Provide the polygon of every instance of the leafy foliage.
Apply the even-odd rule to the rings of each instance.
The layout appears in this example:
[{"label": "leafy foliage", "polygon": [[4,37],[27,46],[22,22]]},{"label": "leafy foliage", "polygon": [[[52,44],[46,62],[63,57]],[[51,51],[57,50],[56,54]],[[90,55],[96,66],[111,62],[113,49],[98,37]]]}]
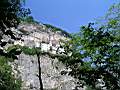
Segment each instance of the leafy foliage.
[{"label": "leafy foliage", "polygon": [[21,53],[21,51],[16,49],[16,48],[11,49],[7,51],[6,51],[4,47],[8,44],[9,44],[7,40],[5,40],[5,37],[9,36],[11,40],[12,39],[16,40],[17,38],[14,33],[13,33],[11,29],[12,27],[17,28],[18,24],[19,26],[20,20],[20,19],[24,17],[29,14],[30,14],[29,9],[26,9],[22,7],[23,4],[25,0],[0,0],[0,90],[20,90],[21,82],[14,77],[14,75],[12,75],[12,70],[10,65],[8,65],[8,62],[15,60],[13,59],[17,59],[17,58],[16,54],[17,55]]},{"label": "leafy foliage", "polygon": [[13,46],[8,47],[7,51],[11,52],[9,51],[14,50],[18,50],[19,48],[21,53],[22,52],[27,55],[35,55],[36,53],[36,48],[30,48],[26,46],[15,45],[11,45]]},{"label": "leafy foliage", "polygon": [[[71,68],[72,70],[69,74],[73,76],[83,82],[83,84],[89,85],[90,87],[100,90],[104,88],[105,88],[108,90],[119,90],[120,88],[120,72],[119,74],[120,68],[120,3],[112,5],[107,14],[104,18],[102,24],[98,25],[98,27],[97,28],[93,27],[92,23],[89,23],[88,26],[82,26],[79,33],[73,34],[71,40],[67,42],[65,42],[64,49],[65,47],[66,54],[71,53],[72,53],[72,55],[67,57],[60,58],[61,61],[66,64],[66,66]],[[99,86],[101,82],[99,82],[99,80],[103,80],[103,85],[102,83],[101,87],[97,87],[98,84]]]},{"label": "leafy foliage", "polygon": [[[80,32],[74,35],[73,36],[71,40],[67,42],[66,43],[64,47],[65,47],[65,51],[68,53],[72,52],[72,55],[64,58],[60,58],[60,60],[73,70],[69,73],[69,74],[79,79],[79,80],[84,82],[83,84],[89,85],[97,89],[101,89],[106,87],[109,90],[120,90],[119,81],[120,72],[119,74],[120,68],[119,70],[120,52],[120,48],[119,43],[120,41],[115,39],[119,37],[114,36],[111,29],[109,31],[109,27],[106,31],[106,28],[102,27],[101,27],[97,29],[93,27],[91,22],[88,26],[82,26]],[[99,79],[103,80],[103,81],[105,85],[101,87],[97,88],[98,82]]]},{"label": "leafy foliage", "polygon": [[3,57],[5,56],[0,56],[0,90],[21,90],[21,80],[15,78],[13,74],[11,73],[13,73],[12,69],[10,65],[8,65],[8,61],[12,61],[11,60],[10,58]]},{"label": "leafy foliage", "polygon": [[36,49],[34,48],[30,48],[25,46],[21,48],[23,49],[20,50],[22,50],[24,54],[29,55],[35,55],[36,53]]},{"label": "leafy foliage", "polygon": [[[16,38],[14,33],[12,32],[10,28],[13,27],[17,28],[18,25],[20,21],[20,18],[22,18],[29,14],[29,9],[26,9],[22,8],[22,0],[1,0],[0,3],[0,46],[3,47],[9,42],[5,41],[3,37],[8,36],[12,37],[10,38],[12,39],[16,39],[14,40],[18,39]],[[5,53],[4,50],[0,49],[0,53],[1,51],[0,55],[3,55],[4,57]]]},{"label": "leafy foliage", "polygon": [[23,23],[26,22],[24,23],[35,24],[39,24],[39,22],[34,20],[35,19],[31,16],[27,16],[21,19],[22,23]]}]

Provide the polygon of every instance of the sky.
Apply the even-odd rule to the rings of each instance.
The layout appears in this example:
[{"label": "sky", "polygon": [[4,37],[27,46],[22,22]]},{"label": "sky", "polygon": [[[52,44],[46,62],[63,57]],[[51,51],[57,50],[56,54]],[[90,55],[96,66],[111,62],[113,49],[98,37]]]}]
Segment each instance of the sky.
[{"label": "sky", "polygon": [[40,21],[38,22],[50,24],[63,29],[70,33],[77,32],[80,30],[80,26],[85,25],[86,25],[90,22],[94,22],[96,18],[98,18],[105,15],[105,14],[111,5],[119,1],[120,0],[27,0],[26,5],[26,7],[30,8],[32,13],[31,15],[36,19],[34,20]]}]

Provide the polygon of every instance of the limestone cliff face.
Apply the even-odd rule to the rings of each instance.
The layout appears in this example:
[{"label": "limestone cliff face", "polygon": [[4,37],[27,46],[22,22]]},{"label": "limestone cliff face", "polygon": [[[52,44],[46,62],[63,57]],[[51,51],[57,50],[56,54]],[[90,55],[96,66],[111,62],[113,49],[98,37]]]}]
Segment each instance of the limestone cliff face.
[{"label": "limestone cliff face", "polygon": [[[14,42],[14,45],[16,45],[18,44],[22,46],[35,47],[41,47],[41,50],[45,52],[49,52],[53,54],[61,54],[65,51],[64,50],[63,48],[60,48],[60,39],[66,39],[66,37],[59,32],[53,32],[50,28],[46,28],[45,26],[41,24],[41,25],[23,24],[19,26],[19,31],[15,32],[21,34],[22,38],[22,40],[18,40]],[[76,87],[78,86],[77,84],[77,80],[68,75],[68,73],[61,74],[63,73],[60,72],[69,72],[70,70],[71,69],[66,69],[64,65],[60,62],[59,62],[57,58],[54,59],[50,58],[50,56],[46,54],[47,55],[42,55],[40,56],[41,64],[42,79],[44,90],[85,90],[82,88],[77,89]],[[22,90],[39,90],[40,84],[39,86],[38,69],[38,64],[37,57],[36,55],[32,56],[30,55],[26,55],[23,53],[21,53],[18,57],[19,59],[14,61],[13,65],[14,71],[16,67],[19,70],[16,72],[21,78],[23,83],[22,84]]]}]

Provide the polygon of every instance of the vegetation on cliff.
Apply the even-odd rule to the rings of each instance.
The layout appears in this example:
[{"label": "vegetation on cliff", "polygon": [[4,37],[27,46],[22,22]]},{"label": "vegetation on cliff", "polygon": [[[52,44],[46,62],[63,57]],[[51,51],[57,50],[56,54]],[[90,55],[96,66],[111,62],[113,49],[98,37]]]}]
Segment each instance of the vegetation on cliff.
[{"label": "vegetation on cliff", "polygon": [[28,17],[21,18],[21,23],[23,24],[24,23],[35,24],[39,24],[39,22],[35,20],[32,16],[26,16]]},{"label": "vegetation on cliff", "polygon": [[15,74],[12,70],[11,65],[10,65],[7,63],[14,60],[11,58],[7,58],[3,56],[0,56],[0,90],[21,90],[21,83],[22,83],[20,79],[21,78],[17,78],[16,80],[15,75]]},{"label": "vegetation on cliff", "polygon": [[[59,57],[59,56],[52,55],[48,53],[47,54],[51,55],[52,58],[56,57],[62,62],[67,66],[65,67],[71,68],[72,72],[71,70],[68,74],[78,79],[82,85],[83,86],[85,85],[95,89],[96,90],[100,90],[104,89],[111,90],[119,90],[120,88],[120,84],[119,86],[120,80],[120,49],[120,26],[119,28],[120,22],[120,4],[114,4],[110,9],[104,19],[107,22],[101,24],[96,28],[93,23],[89,23],[89,24],[85,26],[81,26],[79,33],[74,33],[76,34],[71,35],[65,31],[49,24],[43,24],[48,28],[49,28],[54,32],[59,32],[59,31],[66,37],[70,38],[70,40],[69,41],[65,41],[64,48],[66,56]],[[3,40],[3,36],[10,36],[11,38],[12,39],[17,40],[17,39],[14,34],[9,28],[13,27],[17,28],[21,20],[28,23],[35,24],[33,23],[39,24],[38,22],[34,20],[32,16],[30,16],[26,17],[26,15],[30,14],[30,10],[22,8],[22,4],[21,0],[14,0],[16,1],[10,0],[4,0],[0,1],[0,53],[0,90],[20,90],[21,88],[21,80],[20,80],[16,78],[15,77],[13,73],[12,68],[9,64],[9,62],[14,61],[21,52],[22,50],[25,54],[30,55],[37,55],[38,59],[39,66],[39,70],[41,70],[40,64],[40,55],[45,54],[47,53],[41,53],[40,48],[30,48],[25,46],[23,47],[19,46],[15,46],[9,47],[7,51],[3,48],[8,44],[8,42]],[[39,79],[41,79],[41,71],[39,73]],[[71,53],[71,55],[67,54]]]},{"label": "vegetation on cliff", "polygon": [[13,49],[9,51],[6,51],[4,47],[8,44],[10,43],[6,40],[5,41],[5,37],[9,36],[10,38],[15,40],[18,38],[16,38],[14,33],[12,32],[10,28],[13,27],[17,28],[17,26],[18,26],[20,22],[20,18],[22,18],[27,15],[29,14],[28,9],[23,8],[22,6],[24,2],[24,0],[0,0],[0,90],[20,90],[21,88],[21,84],[19,78],[14,77],[13,70],[12,72],[12,68],[9,64],[9,62],[14,61],[14,59],[17,59],[17,56],[16,55],[20,54],[20,51],[16,50],[18,49]]},{"label": "vegetation on cliff", "polygon": [[49,28],[54,32],[60,31],[61,32],[63,36],[68,37],[70,37],[70,33],[66,32],[66,31],[61,29],[49,24],[43,24],[48,28]]}]

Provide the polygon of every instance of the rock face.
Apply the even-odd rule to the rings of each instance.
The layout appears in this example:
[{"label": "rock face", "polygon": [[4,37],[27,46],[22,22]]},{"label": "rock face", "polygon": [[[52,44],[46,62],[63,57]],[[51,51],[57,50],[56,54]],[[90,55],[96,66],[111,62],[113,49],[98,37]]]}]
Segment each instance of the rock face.
[{"label": "rock face", "polygon": [[[63,48],[59,48],[60,46],[60,39],[65,39],[64,35],[60,35],[62,34],[59,32],[53,32],[49,29],[47,28],[43,25],[38,25],[27,24],[23,25],[20,25],[19,27],[19,31],[16,32],[21,34],[22,38],[22,40],[15,41],[14,45],[18,44],[22,46],[35,47],[41,47],[41,50],[45,52],[49,52],[53,54],[58,54],[58,48],[61,55],[63,51],[64,53],[64,49]],[[70,75],[69,77],[67,72],[71,71],[69,70],[71,69],[66,69],[64,65],[60,62],[59,62],[57,58],[54,59],[50,58],[50,56],[46,54],[47,55],[42,55],[40,56],[41,64],[41,69],[42,79],[44,90],[84,90],[86,89],[82,88],[77,89],[76,87],[78,86],[77,84],[77,80],[73,78]],[[15,65],[18,70],[18,74],[21,78],[23,83],[22,84],[22,90],[40,90],[39,87],[40,89],[38,74],[38,64],[37,57],[36,55],[32,56],[30,55],[26,55],[23,53],[17,57],[20,58],[13,63],[14,68],[15,68]]]}]

